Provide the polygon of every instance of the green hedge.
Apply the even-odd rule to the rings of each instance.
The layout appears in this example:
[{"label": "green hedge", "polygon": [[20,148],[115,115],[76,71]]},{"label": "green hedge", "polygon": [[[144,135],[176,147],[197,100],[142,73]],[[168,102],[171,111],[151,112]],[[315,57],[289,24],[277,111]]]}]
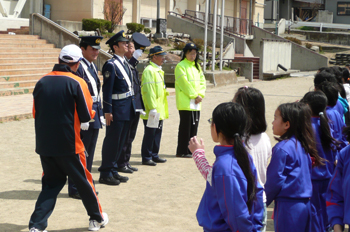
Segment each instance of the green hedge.
[{"label": "green hedge", "polygon": [[98,27],[100,31],[102,33],[106,33],[106,32],[111,30],[112,26],[112,24],[110,21],[102,19],[83,19],[82,22],[82,26],[83,30],[88,31],[95,31]]},{"label": "green hedge", "polygon": [[127,23],[126,25],[128,29],[128,32],[131,33],[138,32],[142,32],[144,29],[144,25],[136,23]]}]

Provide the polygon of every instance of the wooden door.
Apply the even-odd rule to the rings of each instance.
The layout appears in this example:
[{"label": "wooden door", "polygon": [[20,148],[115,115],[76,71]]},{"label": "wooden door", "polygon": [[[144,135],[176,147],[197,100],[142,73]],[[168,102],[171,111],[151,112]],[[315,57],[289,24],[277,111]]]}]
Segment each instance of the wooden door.
[{"label": "wooden door", "polygon": [[246,1],[241,1],[241,9],[240,26],[240,34],[247,34],[247,18],[248,2]]}]

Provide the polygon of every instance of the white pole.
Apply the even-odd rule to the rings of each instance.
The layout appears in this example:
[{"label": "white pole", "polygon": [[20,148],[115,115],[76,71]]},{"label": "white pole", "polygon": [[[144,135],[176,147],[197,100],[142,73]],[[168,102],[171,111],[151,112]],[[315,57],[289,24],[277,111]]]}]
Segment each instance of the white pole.
[{"label": "white pole", "polygon": [[214,6],[213,19],[213,35],[212,52],[212,71],[215,71],[215,56],[216,40],[216,28],[217,12],[217,0],[215,0]]},{"label": "white pole", "polygon": [[205,24],[204,45],[204,54],[203,69],[204,74],[206,71],[206,63],[207,47],[207,37],[208,23],[209,7],[209,0],[206,0],[205,11]]},{"label": "white pole", "polygon": [[220,71],[222,71],[222,64],[223,54],[223,50],[224,34],[224,14],[225,0],[222,0],[221,17],[221,37],[220,54]]}]

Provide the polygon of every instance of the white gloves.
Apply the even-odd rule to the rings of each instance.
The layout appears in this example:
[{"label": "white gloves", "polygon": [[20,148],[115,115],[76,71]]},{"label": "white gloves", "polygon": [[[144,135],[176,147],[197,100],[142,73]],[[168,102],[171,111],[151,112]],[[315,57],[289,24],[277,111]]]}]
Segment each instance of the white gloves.
[{"label": "white gloves", "polygon": [[136,60],[137,59],[143,54],[143,51],[140,49],[138,49],[134,51],[133,56]]},{"label": "white gloves", "polygon": [[105,126],[106,126],[106,122],[104,117],[102,116],[101,115],[100,120],[102,125]]},{"label": "white gloves", "polygon": [[89,122],[85,122],[81,123],[81,130],[88,130],[89,126]]},{"label": "white gloves", "polygon": [[156,109],[152,109],[151,111],[150,109],[149,116],[155,116],[157,112],[157,110]]},{"label": "white gloves", "polygon": [[141,112],[140,110],[140,114],[143,116],[146,116],[146,112],[142,110]]}]

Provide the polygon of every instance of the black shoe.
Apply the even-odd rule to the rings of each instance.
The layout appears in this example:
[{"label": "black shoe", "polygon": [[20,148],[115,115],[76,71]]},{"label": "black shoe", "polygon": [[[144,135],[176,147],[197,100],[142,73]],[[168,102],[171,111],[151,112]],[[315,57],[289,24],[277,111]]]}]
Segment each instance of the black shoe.
[{"label": "black shoe", "polygon": [[118,174],[114,174],[113,176],[115,179],[121,181],[119,182],[124,182],[124,183],[128,181],[130,179],[128,177],[122,176]]},{"label": "black shoe", "polygon": [[74,194],[69,194],[69,197],[75,199],[81,200],[81,197],[79,193],[78,192]]},{"label": "black shoe", "polygon": [[192,158],[192,154],[176,154],[176,157],[183,158]]},{"label": "black shoe", "polygon": [[159,157],[157,158],[151,159],[156,163],[164,163],[168,160],[160,158]]},{"label": "black shoe", "polygon": [[138,171],[138,168],[134,167],[133,167],[129,164],[127,164],[128,169],[129,169],[135,172],[136,171]]},{"label": "black shoe", "polygon": [[157,165],[154,161],[150,160],[146,161],[144,161],[143,160],[142,165],[155,166]]},{"label": "black shoe", "polygon": [[121,182],[113,177],[108,177],[104,178],[100,177],[99,182],[99,183],[109,185],[119,185],[120,183]]},{"label": "black shoe", "polygon": [[128,173],[132,174],[133,172],[134,171],[126,166],[122,167],[117,169],[118,172]]}]

